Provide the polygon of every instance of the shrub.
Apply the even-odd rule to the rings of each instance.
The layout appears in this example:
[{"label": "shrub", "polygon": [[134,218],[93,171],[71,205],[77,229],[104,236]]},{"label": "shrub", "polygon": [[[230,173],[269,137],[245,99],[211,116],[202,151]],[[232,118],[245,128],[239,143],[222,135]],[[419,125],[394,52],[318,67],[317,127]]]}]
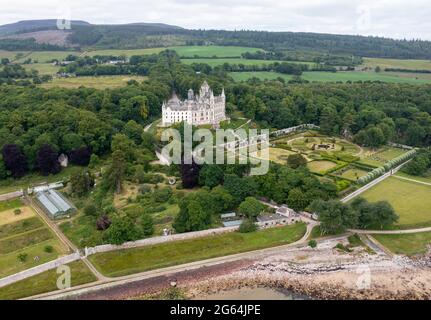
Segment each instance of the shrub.
[{"label": "shrub", "polygon": [[19,209],[15,209],[14,212],[15,215],[20,215],[22,212],[22,210],[18,208]]},{"label": "shrub", "polygon": [[310,240],[308,243],[308,245],[312,248],[318,247],[317,246],[317,241],[315,240]]},{"label": "shrub", "polygon": [[92,204],[88,205],[84,208],[84,214],[88,216],[97,216],[97,214],[98,210],[96,206]]},{"label": "shrub", "polygon": [[257,230],[257,226],[252,220],[248,219],[245,219],[241,224],[239,228],[239,232],[242,233],[248,233],[253,232]]},{"label": "shrub", "polygon": [[46,245],[44,248],[44,252],[48,253],[52,253],[54,250],[53,246],[50,245]]},{"label": "shrub", "polygon": [[19,254],[18,254],[17,258],[20,262],[24,263],[27,259],[28,258],[28,254],[26,253],[21,253]]}]

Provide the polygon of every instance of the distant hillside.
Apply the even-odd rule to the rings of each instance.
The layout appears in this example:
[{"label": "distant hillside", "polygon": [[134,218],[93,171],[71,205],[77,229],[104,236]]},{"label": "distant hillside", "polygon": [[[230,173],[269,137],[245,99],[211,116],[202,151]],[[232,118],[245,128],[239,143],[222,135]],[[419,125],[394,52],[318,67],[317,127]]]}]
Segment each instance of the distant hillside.
[{"label": "distant hillside", "polygon": [[[57,19],[48,19],[46,20],[29,20],[21,21],[14,23],[0,26],[0,34],[1,36],[16,34],[44,30],[57,29]],[[88,22],[76,20],[71,20],[71,27],[75,26],[90,25]]]},{"label": "distant hillside", "polygon": [[[56,20],[41,20],[23,21],[12,24],[0,26],[0,49],[7,50],[42,50],[48,46],[59,49],[71,47],[110,49],[129,49],[186,45],[203,45],[212,44],[230,46],[239,46],[256,47],[277,52],[316,52],[320,54],[324,54],[365,57],[412,59],[431,59],[431,42],[418,40],[407,41],[376,37],[367,37],[363,36],[292,32],[240,31],[208,30],[189,30],[176,26],[158,23],[137,23],[114,25],[96,25],[83,21],[72,21],[72,29],[60,33],[56,28]],[[48,30],[57,32],[46,32]]]}]

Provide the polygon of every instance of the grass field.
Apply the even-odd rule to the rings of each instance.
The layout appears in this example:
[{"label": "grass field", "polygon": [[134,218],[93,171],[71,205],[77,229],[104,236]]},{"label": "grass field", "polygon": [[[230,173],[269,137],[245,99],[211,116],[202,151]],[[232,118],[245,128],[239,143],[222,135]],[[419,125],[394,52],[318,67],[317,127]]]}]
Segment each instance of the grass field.
[{"label": "grass field", "polygon": [[[287,61],[283,61],[261,60],[253,59],[231,58],[218,58],[216,59],[181,59],[181,62],[185,64],[202,63],[208,64],[212,67],[222,65],[225,63],[233,64],[240,65],[238,64],[249,65],[265,65],[272,64],[276,62],[288,62],[298,64],[303,64],[312,65],[312,62],[305,62]],[[252,73],[251,71],[246,73]],[[258,73],[260,72],[255,72]]]},{"label": "grass field", "polygon": [[[431,83],[431,74],[416,74],[408,78],[408,74],[398,73],[387,73],[383,72],[379,73],[371,72],[349,71],[351,72],[338,72],[334,73],[328,72],[304,72],[301,78],[302,78],[311,82],[315,81],[318,82],[336,82],[359,81],[379,81],[393,83],[424,84],[427,83]],[[293,76],[274,72],[232,72],[228,74],[236,81],[245,81],[254,77],[264,80],[273,80],[278,78],[282,78],[286,81],[292,80]]]},{"label": "grass field", "polygon": [[395,59],[373,58],[363,58],[363,66],[374,69],[378,66],[383,69],[388,68],[394,68],[414,70],[431,70],[431,60],[411,60]]},{"label": "grass field", "polygon": [[[53,269],[27,279],[19,281],[10,285],[0,288],[0,300],[13,300],[31,296],[43,293],[57,290],[57,280],[59,276],[56,271],[56,269]],[[68,265],[71,270],[71,285],[75,286],[95,281],[97,280],[93,274],[82,261],[77,261]]]},{"label": "grass field", "polygon": [[[80,55],[80,53],[75,51],[33,51],[28,55],[16,61],[17,62],[22,62],[30,57],[33,61],[37,61],[39,63],[46,63],[54,59],[60,60],[64,60],[69,54],[78,55]],[[15,51],[14,54],[16,54]]]},{"label": "grass field", "polygon": [[370,149],[364,148],[364,152],[360,159],[360,163],[377,167],[384,165],[387,162],[398,157],[407,151],[399,148],[385,147],[374,151]]},{"label": "grass field", "polygon": [[392,177],[385,180],[363,193],[361,196],[372,202],[383,200],[388,201],[394,208],[396,212],[400,217],[398,224],[401,227],[405,228],[411,226],[419,226],[431,224],[431,186],[422,185],[417,183],[398,179],[393,177]]},{"label": "grass field", "polygon": [[126,86],[127,82],[130,80],[142,81],[146,80],[146,77],[121,75],[114,76],[85,77],[59,78],[54,78],[51,82],[45,83],[39,86],[46,88],[60,87],[67,88],[78,88],[82,86],[94,88],[98,89],[115,88]]},{"label": "grass field", "polygon": [[431,184],[431,172],[427,173],[426,176],[415,176],[409,175],[400,171],[399,170],[396,174],[396,176],[402,177],[415,180],[422,182]]},{"label": "grass field", "polygon": [[98,254],[91,256],[90,259],[98,269],[104,274],[108,276],[115,277],[176,265],[243,252],[292,243],[300,239],[305,234],[306,226],[302,223],[294,225],[268,229],[251,233],[243,233],[235,232],[219,235],[194,239],[173,242],[144,247]]},{"label": "grass field", "polygon": [[59,66],[55,66],[49,63],[38,63],[34,64],[29,64],[23,65],[24,68],[28,70],[34,69],[34,70],[38,71],[40,75],[52,75],[56,74],[59,70],[60,68]]},{"label": "grass field", "polygon": [[167,49],[174,50],[178,53],[177,54],[183,57],[192,57],[196,56],[205,57],[241,57],[241,54],[245,52],[255,52],[263,49],[243,47],[227,46],[174,46],[176,47],[160,48],[134,49],[130,50],[113,49],[105,50],[97,50],[86,52],[85,55],[93,56],[98,55],[113,55],[118,56],[123,55],[127,57],[135,55],[146,55],[160,52]]},{"label": "grass field", "polygon": [[427,246],[431,246],[431,232],[424,233],[407,234],[391,235],[373,235],[374,238],[391,251],[396,254],[403,254],[409,256],[413,256],[418,254],[422,254],[427,252]]}]

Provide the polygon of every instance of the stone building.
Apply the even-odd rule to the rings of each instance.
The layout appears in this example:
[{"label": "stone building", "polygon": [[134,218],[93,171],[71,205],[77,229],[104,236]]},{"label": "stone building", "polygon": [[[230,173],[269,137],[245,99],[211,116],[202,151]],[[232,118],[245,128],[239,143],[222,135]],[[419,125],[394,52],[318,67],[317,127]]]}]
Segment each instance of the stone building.
[{"label": "stone building", "polygon": [[185,122],[192,125],[205,125],[210,124],[214,127],[218,127],[221,121],[226,120],[225,109],[225,104],[226,100],[224,88],[220,96],[215,96],[212,90],[205,80],[200,89],[199,94],[196,95],[191,88],[188,92],[188,98],[182,102],[175,94],[167,101],[162,104],[162,126],[168,126],[180,122]]}]

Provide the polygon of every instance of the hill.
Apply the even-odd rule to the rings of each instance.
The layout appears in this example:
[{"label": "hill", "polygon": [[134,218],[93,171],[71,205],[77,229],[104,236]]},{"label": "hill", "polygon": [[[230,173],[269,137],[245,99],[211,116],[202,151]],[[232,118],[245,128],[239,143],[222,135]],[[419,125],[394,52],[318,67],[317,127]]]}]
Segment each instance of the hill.
[{"label": "hill", "polygon": [[[63,33],[44,35],[40,32],[56,29],[56,20],[31,20],[0,26],[0,35],[4,35],[0,42],[0,49],[7,50],[25,50],[27,45],[29,50],[41,50],[41,44],[47,44],[51,46],[64,47],[75,47],[105,49],[131,49],[188,45],[205,45],[210,44],[228,46],[255,47],[286,55],[299,52],[314,53],[321,55],[338,55],[377,58],[417,59],[431,59],[431,42],[419,40],[397,40],[379,37],[370,37],[354,35],[340,35],[316,33],[290,32],[277,32],[242,30],[238,31],[212,30],[190,30],[171,25],[159,23],[137,23],[125,24],[97,25],[82,21],[72,21],[72,28],[67,35]],[[29,40],[34,39],[33,43]]]}]

